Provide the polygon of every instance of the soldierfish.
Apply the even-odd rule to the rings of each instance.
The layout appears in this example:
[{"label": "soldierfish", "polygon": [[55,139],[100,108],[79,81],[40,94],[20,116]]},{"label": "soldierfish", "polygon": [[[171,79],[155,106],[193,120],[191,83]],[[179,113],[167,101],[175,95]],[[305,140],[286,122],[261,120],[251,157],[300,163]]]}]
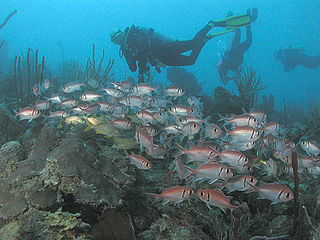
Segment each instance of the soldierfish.
[{"label": "soldierfish", "polygon": [[110,82],[114,87],[115,88],[123,91],[130,90],[128,89],[132,88],[132,82],[131,82],[127,80],[126,81],[118,82]]},{"label": "soldierfish", "polygon": [[270,122],[266,124],[265,125],[263,129],[265,137],[266,136],[270,134],[274,136],[278,136],[279,134],[280,127],[279,123],[274,122]]},{"label": "soldierfish", "polygon": [[49,109],[51,105],[49,101],[43,100],[45,101],[40,101],[36,103],[35,102],[34,108],[36,108],[38,110],[45,110]]},{"label": "soldierfish", "polygon": [[44,81],[42,85],[39,83],[34,85],[33,90],[34,95],[38,97],[42,95],[50,86],[50,82],[48,79]]},{"label": "soldierfish", "polygon": [[247,175],[238,175],[227,179],[221,186],[220,185],[221,189],[226,188],[228,192],[229,193],[235,191],[245,191],[252,188],[248,183],[249,183],[254,186],[255,186],[258,181],[255,177]]},{"label": "soldierfish", "polygon": [[39,117],[41,114],[41,112],[35,108],[29,107],[22,109],[18,112],[14,111],[16,115],[16,117],[19,116],[20,118],[20,120],[30,120],[30,121],[34,119]]},{"label": "soldierfish", "polygon": [[242,153],[237,151],[225,150],[224,151],[220,153],[214,150],[213,150],[216,155],[219,156],[220,160],[218,161],[225,163],[226,163],[232,166],[242,166],[248,163],[248,158]]},{"label": "soldierfish", "polygon": [[220,115],[220,121],[222,120],[226,122],[225,125],[228,123],[231,123],[235,125],[236,126],[246,126],[257,127],[258,123],[257,119],[251,115],[247,114],[242,115],[228,117],[224,117]]},{"label": "soldierfish", "polygon": [[[292,192],[288,187],[286,184],[282,183],[283,184],[275,183],[266,183],[259,187],[258,187],[251,185],[253,189],[252,191],[257,191],[259,195],[259,199],[267,199],[272,201],[272,205],[280,202],[286,202],[292,200],[294,197]],[[251,191],[252,190],[248,191],[251,192]]]},{"label": "soldierfish", "polygon": [[231,131],[226,130],[226,137],[230,137],[232,140],[233,141],[254,141],[258,140],[261,136],[261,134],[259,130],[254,128],[250,126],[243,126],[239,127],[237,126]]},{"label": "soldierfish", "polygon": [[83,93],[80,97],[80,100],[83,101],[93,101],[97,99],[102,97],[103,96],[96,93],[92,92],[87,92]]},{"label": "soldierfish", "polygon": [[81,83],[73,82],[71,83],[66,84],[62,87],[62,91],[66,93],[71,93],[82,89],[80,88],[85,84]]},{"label": "soldierfish", "polygon": [[184,89],[180,88],[175,85],[170,86],[166,87],[166,89],[164,91],[167,96],[176,97],[178,97],[184,95],[185,93]]},{"label": "soldierfish", "polygon": [[211,147],[207,146],[193,146],[188,150],[186,150],[181,147],[177,144],[181,152],[175,155],[177,157],[181,155],[187,155],[189,160],[192,161],[207,162],[214,157],[218,155],[217,154]]},{"label": "soldierfish", "polygon": [[67,99],[69,100],[65,100],[61,102],[61,105],[60,103],[61,108],[71,108],[76,106],[77,104],[78,106],[78,101],[74,99]]},{"label": "soldierfish", "polygon": [[137,95],[138,96],[150,94],[153,91],[157,92],[156,91],[156,89],[160,86],[152,87],[148,84],[142,83],[139,84],[133,87],[132,88],[133,95]]},{"label": "soldierfish", "polygon": [[168,112],[172,115],[186,116],[190,116],[193,115],[194,111],[194,108],[189,106],[176,105],[174,106],[169,107]]},{"label": "soldierfish", "polygon": [[211,206],[214,206],[219,208],[225,213],[226,213],[226,209],[228,209],[232,210],[236,206],[232,206],[230,202],[231,197],[226,196],[221,190],[215,189],[202,189],[204,190],[199,190],[197,194],[200,200],[201,200],[206,203],[209,209],[211,209],[210,205]]},{"label": "soldierfish", "polygon": [[129,97],[121,98],[119,101],[119,103],[121,103],[132,108],[136,107],[138,108],[142,108],[142,107],[146,100],[141,98],[140,96],[127,96]]},{"label": "soldierfish", "polygon": [[219,138],[221,136],[222,132],[221,128],[215,124],[206,124],[205,127],[205,137],[208,138],[213,138],[211,139]]},{"label": "soldierfish", "polygon": [[109,113],[113,112],[113,107],[110,103],[106,102],[101,102],[97,101],[97,104],[101,105],[100,106],[100,111],[104,112],[108,112]]},{"label": "soldierfish", "polygon": [[142,149],[144,147],[148,149],[149,153],[150,153],[155,149],[158,147],[158,146],[153,143],[153,138],[150,136],[144,131],[137,129],[135,133],[135,138],[140,145],[140,149]]},{"label": "soldierfish", "polygon": [[109,88],[103,88],[104,91],[109,95],[116,98],[120,98],[124,97],[125,94],[120,90],[119,89]]},{"label": "soldierfish", "polygon": [[47,117],[50,118],[66,118],[68,115],[68,113],[64,111],[63,111],[59,110],[61,111],[50,112],[49,116]]},{"label": "soldierfish", "polygon": [[129,158],[130,159],[132,164],[134,164],[137,168],[147,170],[145,169],[150,169],[152,166],[150,162],[144,157],[136,154],[130,154],[130,155],[124,150],[126,154],[127,158]]},{"label": "soldierfish", "polygon": [[209,180],[209,184],[211,184],[215,182],[220,179],[227,179],[233,176],[233,174],[230,168],[222,164],[216,163],[209,163],[205,164],[201,164],[199,168],[195,169],[185,166],[183,167],[189,171],[190,172],[184,176],[187,177],[190,175],[194,175],[195,177],[194,181],[202,181]]},{"label": "soldierfish", "polygon": [[193,190],[187,187],[181,186],[175,186],[164,190],[161,194],[148,194],[162,199],[166,202],[162,203],[165,204],[169,202],[172,202],[179,203],[189,198],[194,192]]},{"label": "soldierfish", "polygon": [[95,103],[88,105],[82,105],[78,107],[80,108],[82,112],[89,114],[96,114],[100,109],[101,108],[99,104]]},{"label": "soldierfish", "polygon": [[132,128],[133,126],[133,124],[129,121],[125,119],[117,119],[113,120],[107,120],[113,125],[120,130],[128,130]]},{"label": "soldierfish", "polygon": [[144,122],[147,123],[153,123],[155,120],[153,114],[145,110],[141,110],[143,111],[138,111],[136,115],[136,116]]},{"label": "soldierfish", "polygon": [[306,151],[308,155],[311,155],[316,156],[320,154],[320,146],[314,141],[310,141],[304,140],[300,142],[300,147],[301,145],[302,149]]},{"label": "soldierfish", "polygon": [[258,110],[251,110],[249,114],[257,119],[257,121],[263,123],[267,121],[267,116],[265,112]]}]

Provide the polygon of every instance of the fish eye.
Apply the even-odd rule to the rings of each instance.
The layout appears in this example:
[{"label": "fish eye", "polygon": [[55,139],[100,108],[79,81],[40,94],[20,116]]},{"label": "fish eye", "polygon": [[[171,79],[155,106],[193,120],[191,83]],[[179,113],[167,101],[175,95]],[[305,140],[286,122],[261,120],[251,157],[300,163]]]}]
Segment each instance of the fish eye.
[{"label": "fish eye", "polygon": [[144,164],[147,166],[145,167],[149,167],[149,163]]},{"label": "fish eye", "polygon": [[204,196],[204,192],[203,191],[199,193],[201,194],[199,195]]},{"label": "fish eye", "polygon": [[197,128],[197,124],[194,124],[193,127],[196,128]]},{"label": "fish eye", "polygon": [[286,198],[289,198],[290,197],[290,193],[289,192],[286,194]]},{"label": "fish eye", "polygon": [[228,174],[230,170],[227,168],[226,171]]},{"label": "fish eye", "polygon": [[191,196],[193,194],[193,190],[190,190],[189,193]]},{"label": "fish eye", "polygon": [[217,128],[214,128],[214,132],[217,132]]},{"label": "fish eye", "polygon": [[244,162],[248,162],[248,158],[244,158]]},{"label": "fish eye", "polygon": [[194,110],[192,107],[190,110],[193,114]]},{"label": "fish eye", "polygon": [[250,182],[253,182],[254,181],[252,177],[250,178]]}]

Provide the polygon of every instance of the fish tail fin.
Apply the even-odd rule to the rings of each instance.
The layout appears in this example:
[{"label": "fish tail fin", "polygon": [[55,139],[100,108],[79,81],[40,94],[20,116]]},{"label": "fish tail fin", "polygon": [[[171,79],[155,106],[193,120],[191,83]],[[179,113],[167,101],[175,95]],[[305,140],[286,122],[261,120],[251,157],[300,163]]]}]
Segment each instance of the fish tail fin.
[{"label": "fish tail fin", "polygon": [[247,184],[252,187],[252,189],[246,190],[245,193],[249,193],[254,192],[260,190],[258,188],[246,181]]},{"label": "fish tail fin", "polygon": [[160,195],[159,194],[151,193],[145,193],[148,195],[158,198],[160,198]]},{"label": "fish tail fin", "polygon": [[88,125],[87,128],[84,129],[84,132],[86,132],[93,128],[91,123],[89,122],[87,118],[85,118],[86,124]]},{"label": "fish tail fin", "polygon": [[185,151],[178,143],[175,143],[179,149],[181,151],[174,156],[175,157],[177,157],[182,155]]},{"label": "fish tail fin", "polygon": [[248,113],[244,108],[243,106],[241,107],[242,109],[243,114],[249,115],[248,114]]},{"label": "fish tail fin", "polygon": [[154,91],[158,94],[160,95],[160,91],[159,93],[158,89],[160,85],[158,85],[152,88],[153,90]]},{"label": "fish tail fin", "polygon": [[187,170],[188,172],[184,174],[183,179],[184,179],[191,175],[195,172],[195,170],[185,165],[183,165],[183,168]]}]

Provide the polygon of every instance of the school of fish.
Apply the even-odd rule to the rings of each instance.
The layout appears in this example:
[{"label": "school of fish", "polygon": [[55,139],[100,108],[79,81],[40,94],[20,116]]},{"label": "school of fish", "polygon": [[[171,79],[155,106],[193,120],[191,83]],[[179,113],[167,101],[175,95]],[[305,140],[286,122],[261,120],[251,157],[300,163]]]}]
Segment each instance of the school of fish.
[{"label": "school of fish", "polygon": [[[186,186],[193,181],[199,183],[198,198],[210,208],[214,206],[219,208],[225,213],[227,209],[231,210],[237,206],[231,205],[231,197],[224,195],[234,191],[257,192],[260,199],[268,199],[273,204],[289,201],[293,199],[293,193],[285,183],[277,182],[265,183],[260,181],[253,175],[256,169],[262,170],[270,177],[282,174],[292,175],[292,154],[294,150],[298,153],[299,174],[320,175],[320,166],[319,162],[320,146],[312,140],[301,140],[297,145],[286,138],[286,131],[277,122],[268,122],[266,114],[259,110],[243,111],[241,115],[220,116],[218,121],[214,123],[210,122],[211,116],[203,118],[202,102],[196,96],[185,96],[185,90],[174,85],[162,89],[158,86],[142,83],[135,85],[128,81],[111,82],[108,87],[102,86],[90,78],[90,86],[83,83],[72,82],[62,86],[60,93],[51,96],[47,96],[50,89],[50,81],[46,80],[43,86],[35,86],[33,90],[34,94],[38,99],[34,105],[20,110],[16,115],[22,120],[31,120],[43,117],[46,122],[56,118],[67,125],[87,124],[85,131],[92,129],[98,134],[114,139],[113,147],[124,150],[124,160],[142,170],[152,171],[152,159],[161,159],[175,162],[175,172],[185,185],[171,187],[158,194],[153,193],[149,195],[165,200],[164,203],[171,202],[179,203],[193,196],[195,191]],[[205,181],[211,184],[211,188],[202,189],[200,184]]]}]

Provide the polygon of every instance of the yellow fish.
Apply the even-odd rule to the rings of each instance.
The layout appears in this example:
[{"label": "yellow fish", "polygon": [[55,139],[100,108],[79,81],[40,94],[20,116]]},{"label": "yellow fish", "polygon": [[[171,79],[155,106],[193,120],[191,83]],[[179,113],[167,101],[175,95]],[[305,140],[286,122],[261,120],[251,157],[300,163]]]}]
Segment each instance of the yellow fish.
[{"label": "yellow fish", "polygon": [[131,149],[135,148],[139,145],[137,141],[133,138],[124,138],[114,137],[114,143],[112,147],[114,148],[121,149]]},{"label": "yellow fish", "polygon": [[95,117],[86,117],[85,119],[87,123],[89,126],[88,122],[89,123],[94,126],[96,126],[104,123],[104,121],[99,119]]},{"label": "yellow fish", "polygon": [[84,131],[89,131],[87,130],[94,129],[97,135],[98,134],[102,134],[106,136],[107,137],[111,137],[120,136],[120,133],[118,129],[111,124],[107,123],[103,123],[98,125],[92,125],[86,117],[86,122],[88,126]]},{"label": "yellow fish", "polygon": [[274,160],[270,159],[267,161],[265,161],[261,162],[265,165],[265,169],[267,173],[267,176],[277,176],[279,172],[279,168],[277,163]]}]

